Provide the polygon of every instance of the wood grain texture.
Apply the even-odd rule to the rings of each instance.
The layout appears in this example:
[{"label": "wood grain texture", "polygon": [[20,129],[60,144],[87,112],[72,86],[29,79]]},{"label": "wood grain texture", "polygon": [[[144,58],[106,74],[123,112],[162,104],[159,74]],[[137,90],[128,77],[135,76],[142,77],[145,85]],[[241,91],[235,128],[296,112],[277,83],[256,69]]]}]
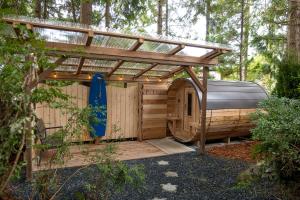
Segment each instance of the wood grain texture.
[{"label": "wood grain texture", "polygon": [[145,139],[153,139],[162,138],[166,137],[166,128],[167,124],[166,120],[167,114],[167,92],[168,84],[143,84],[142,100],[142,138]]},{"label": "wood grain texture", "polygon": [[[136,138],[138,135],[138,95],[137,84],[128,84],[128,88],[122,88],[110,85],[107,85],[107,122],[106,135],[102,139]],[[57,126],[63,126],[67,124],[68,115],[63,113],[59,110],[50,108],[47,104],[37,104],[35,113],[36,112],[37,116],[43,119],[45,123],[46,127]],[[74,97],[69,102],[76,105],[80,108],[83,108],[87,106],[88,102],[89,87],[85,86],[75,83],[75,84],[62,88],[63,93],[67,94]],[[88,141],[92,140],[89,135],[89,134],[85,128],[79,137],[67,138],[72,141]],[[47,87],[44,85],[40,84],[39,87]]]}]

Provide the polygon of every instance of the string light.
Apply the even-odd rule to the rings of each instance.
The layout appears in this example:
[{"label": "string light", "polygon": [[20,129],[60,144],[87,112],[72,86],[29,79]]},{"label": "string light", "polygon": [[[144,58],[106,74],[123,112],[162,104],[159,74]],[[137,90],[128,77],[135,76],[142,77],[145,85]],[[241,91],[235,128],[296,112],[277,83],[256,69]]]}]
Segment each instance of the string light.
[{"label": "string light", "polygon": [[54,78],[57,78],[57,74],[55,72],[54,74]]},{"label": "string light", "polygon": [[91,79],[92,78],[90,74],[88,75],[88,79]]}]

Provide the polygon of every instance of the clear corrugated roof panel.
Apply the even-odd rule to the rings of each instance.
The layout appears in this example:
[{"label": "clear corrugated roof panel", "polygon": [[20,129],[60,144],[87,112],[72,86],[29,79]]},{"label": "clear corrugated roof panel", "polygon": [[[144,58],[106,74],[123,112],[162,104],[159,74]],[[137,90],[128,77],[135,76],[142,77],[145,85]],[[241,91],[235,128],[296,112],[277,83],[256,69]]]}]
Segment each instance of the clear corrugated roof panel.
[{"label": "clear corrugated roof panel", "polygon": [[213,50],[209,49],[206,49],[194,47],[190,47],[188,46],[184,48],[184,49],[177,53],[177,55],[187,55],[191,56],[200,57],[209,52]]},{"label": "clear corrugated roof panel", "polygon": [[80,60],[80,58],[67,58],[63,63],[65,64],[78,65]]},{"label": "clear corrugated roof panel", "polygon": [[[197,40],[193,40],[182,38],[177,38],[169,36],[167,38],[166,36],[150,35],[146,33],[128,33],[128,31],[124,32],[125,31],[111,29],[107,30],[106,28],[86,25],[77,23],[72,23],[63,21],[53,20],[47,20],[27,17],[21,16],[5,16],[4,19],[12,20],[16,20],[21,22],[24,23],[30,23],[35,25],[37,24],[41,24],[45,26],[50,26],[54,29],[58,29],[57,27],[69,28],[70,29],[84,32],[90,30],[94,31],[95,32],[99,32],[95,35],[104,35],[109,32],[109,33],[120,34],[124,36],[123,38],[125,37],[133,39],[143,38],[147,40],[163,40],[171,42],[180,43],[185,43],[186,46],[190,46],[199,45],[206,46],[206,48],[214,49],[221,48],[230,50],[231,48],[229,46],[221,44],[214,43],[203,41]],[[69,31],[71,35],[72,34],[76,35],[76,31]],[[162,52],[165,51],[163,47],[163,50],[158,50]],[[120,38],[122,37],[118,37],[118,41]],[[154,48],[156,48],[156,45],[154,45]]]},{"label": "clear corrugated roof panel", "polygon": [[159,65],[155,67],[152,69],[160,70],[164,70],[171,71],[178,67],[179,66],[165,65]]},{"label": "clear corrugated roof panel", "polygon": [[137,71],[136,73],[136,70],[121,69],[117,69],[114,73],[114,74],[119,75],[136,75]]},{"label": "clear corrugated roof panel", "polygon": [[58,67],[54,69],[57,71],[61,71],[72,72],[76,72],[77,71],[77,67],[73,66],[58,66]]},{"label": "clear corrugated roof panel", "polygon": [[143,75],[146,76],[160,76],[165,75],[166,72],[151,71],[150,71],[147,72]]},{"label": "clear corrugated roof panel", "polygon": [[110,71],[111,69],[110,68],[100,67],[83,67],[81,71],[86,72],[104,72],[105,73]]},{"label": "clear corrugated roof panel", "polygon": [[157,42],[153,42],[145,41],[142,46],[137,50],[140,51],[145,51],[161,53],[167,53],[177,46],[177,45],[166,44]]},{"label": "clear corrugated roof panel", "polygon": [[103,60],[99,60],[85,59],[84,65],[93,65],[103,67],[107,67],[109,68],[114,66],[116,62],[117,61]]},{"label": "clear corrugated roof panel", "polygon": [[124,68],[129,68],[140,69],[144,69],[150,66],[152,64],[142,63],[126,62],[124,62],[121,67]]},{"label": "clear corrugated roof panel", "polygon": [[33,31],[39,34],[40,37],[45,40],[49,42],[56,42],[72,44],[78,44],[82,45],[86,43],[87,37],[87,35],[83,33],[66,31],[50,29],[46,28],[33,28]]},{"label": "clear corrugated roof panel", "polygon": [[128,39],[124,38],[120,38],[108,36],[99,35],[95,35],[92,42],[92,45],[98,46],[111,48],[128,49],[134,44],[136,40]]},{"label": "clear corrugated roof panel", "polygon": [[[217,49],[230,50],[230,47],[224,45],[195,40],[187,40],[182,38],[178,38],[161,36],[153,36],[143,33],[131,33],[110,29],[108,30],[104,28],[80,24],[61,21],[47,20],[17,16],[8,16],[3,19],[10,23],[15,22],[23,24],[32,24],[34,32],[38,33],[42,39],[51,42],[82,45],[82,47],[85,47],[87,40],[87,35],[91,30],[94,34],[91,46],[119,49],[130,49],[138,41],[145,41],[136,51],[152,52],[164,54],[168,53],[180,45],[184,45],[186,47],[175,55],[181,55],[197,57],[199,58],[212,50]],[[124,54],[125,58],[119,56],[114,58],[112,54],[112,59],[118,58],[130,61],[124,62],[114,74],[126,74],[135,75],[142,70],[146,69],[155,63],[144,63],[142,56],[139,60],[139,64],[134,62],[135,59]],[[108,72],[119,62],[115,60],[101,60],[85,59],[84,65],[81,71],[91,71]],[[165,65],[159,65],[144,74],[146,76],[160,76],[177,68],[179,66]],[[76,71],[80,61],[80,58],[68,58],[56,69],[67,71]],[[16,35],[11,26],[6,31],[14,37]],[[51,58],[52,62],[55,62],[58,58]],[[164,63],[157,59],[155,62]],[[110,57],[105,57],[105,59],[110,59]],[[160,69],[164,72],[159,72]],[[144,56],[148,54],[143,53]]]}]

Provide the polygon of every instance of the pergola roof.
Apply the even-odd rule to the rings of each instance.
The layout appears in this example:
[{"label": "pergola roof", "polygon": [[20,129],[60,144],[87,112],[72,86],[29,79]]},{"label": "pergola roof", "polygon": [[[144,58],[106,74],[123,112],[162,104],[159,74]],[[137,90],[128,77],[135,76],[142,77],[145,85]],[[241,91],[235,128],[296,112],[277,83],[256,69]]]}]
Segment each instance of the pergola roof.
[{"label": "pergola roof", "polygon": [[182,39],[168,38],[160,36],[155,37],[134,33],[123,33],[112,30],[108,30],[76,23],[72,23],[59,21],[45,20],[20,16],[8,16],[3,18],[7,23],[12,24],[11,32],[17,38],[18,31],[15,30],[18,24],[22,24],[32,31],[38,33],[39,37],[46,41],[47,53],[51,61],[58,66],[53,70],[45,70],[42,77],[46,79],[56,78],[59,79],[78,79],[82,80],[89,79],[91,74],[97,72],[101,72],[105,74],[107,79],[114,80],[129,80],[134,81],[148,79],[160,80],[168,78],[172,76],[176,73],[181,72],[185,66],[197,66],[201,65],[210,66],[215,66],[218,62],[217,57],[231,50],[228,46],[213,43],[194,41],[190,41]]}]

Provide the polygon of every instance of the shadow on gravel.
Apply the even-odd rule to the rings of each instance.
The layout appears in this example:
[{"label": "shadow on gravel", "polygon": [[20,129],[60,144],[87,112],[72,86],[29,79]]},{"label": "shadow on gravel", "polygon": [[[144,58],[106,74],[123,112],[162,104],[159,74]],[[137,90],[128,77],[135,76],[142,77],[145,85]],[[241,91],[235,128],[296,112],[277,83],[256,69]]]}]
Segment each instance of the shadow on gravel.
[{"label": "shadow on gravel", "polygon": [[[240,160],[231,160],[207,155],[203,156],[199,156],[196,152],[188,153],[129,161],[125,161],[128,165],[143,164],[145,168],[146,181],[143,187],[139,191],[135,188],[127,187],[120,194],[111,190],[112,195],[111,199],[118,200],[128,200],[175,199],[177,200],[204,199],[210,200],[215,199],[228,199],[232,200],[251,199],[277,199],[272,196],[272,186],[267,182],[259,184],[255,184],[246,189],[237,187],[236,179],[240,172],[246,169],[249,165],[248,163]],[[81,192],[85,194],[84,185],[88,183],[92,183],[94,179],[94,175],[91,169],[81,172],[68,183],[59,194],[56,199],[75,199],[76,193]],[[11,185],[14,190],[14,195],[20,199],[27,199],[30,193],[30,187],[23,179],[15,182]],[[62,179],[72,174],[77,168],[60,169],[59,172],[62,176]],[[168,164],[159,165],[159,161],[166,161]],[[176,191],[170,190],[163,190],[169,186]],[[168,176],[164,174],[175,174],[178,176]]]}]

